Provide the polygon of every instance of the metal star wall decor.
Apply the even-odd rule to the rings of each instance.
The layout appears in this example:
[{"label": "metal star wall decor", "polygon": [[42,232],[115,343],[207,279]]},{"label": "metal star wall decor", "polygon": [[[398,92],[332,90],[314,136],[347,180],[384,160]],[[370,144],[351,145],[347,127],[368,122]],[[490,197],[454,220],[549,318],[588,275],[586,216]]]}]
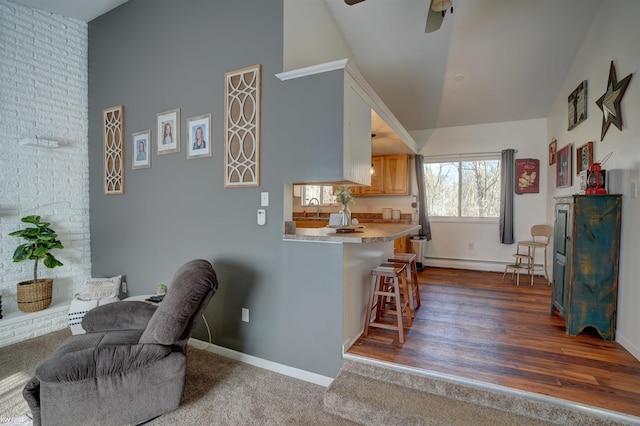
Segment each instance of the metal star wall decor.
[{"label": "metal star wall decor", "polygon": [[606,92],[595,102],[603,113],[601,136],[602,141],[609,127],[612,123],[620,130],[622,130],[622,116],[620,103],[633,74],[630,74],[620,81],[617,81],[615,66],[613,61],[611,61],[608,84]]}]

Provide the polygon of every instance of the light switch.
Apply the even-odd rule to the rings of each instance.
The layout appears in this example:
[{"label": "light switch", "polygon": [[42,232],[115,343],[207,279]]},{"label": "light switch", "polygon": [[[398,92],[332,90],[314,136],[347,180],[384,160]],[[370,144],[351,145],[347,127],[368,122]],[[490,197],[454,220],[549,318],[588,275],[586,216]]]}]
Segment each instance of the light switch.
[{"label": "light switch", "polygon": [[264,209],[258,209],[257,214],[257,224],[260,225],[265,225],[266,223],[266,210]]},{"label": "light switch", "polygon": [[267,192],[261,192],[261,205],[262,207],[266,207],[269,206],[269,193]]}]

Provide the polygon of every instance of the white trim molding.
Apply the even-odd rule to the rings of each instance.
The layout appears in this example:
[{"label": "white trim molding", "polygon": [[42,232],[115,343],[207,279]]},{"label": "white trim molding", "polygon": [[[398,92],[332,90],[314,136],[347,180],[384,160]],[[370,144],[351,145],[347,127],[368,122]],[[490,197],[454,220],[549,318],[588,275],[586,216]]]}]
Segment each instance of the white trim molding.
[{"label": "white trim molding", "polygon": [[267,360],[213,344],[196,339],[190,338],[188,343],[196,348],[206,350],[213,353],[251,365],[281,374],[294,378],[319,385],[324,387],[328,387],[334,379],[304,370]]}]

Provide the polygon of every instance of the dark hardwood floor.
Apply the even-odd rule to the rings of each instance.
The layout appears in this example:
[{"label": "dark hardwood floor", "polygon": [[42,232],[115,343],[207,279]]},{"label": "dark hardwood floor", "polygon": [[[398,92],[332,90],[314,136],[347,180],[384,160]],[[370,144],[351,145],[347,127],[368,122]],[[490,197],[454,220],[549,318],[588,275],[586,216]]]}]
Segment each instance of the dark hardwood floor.
[{"label": "dark hardwood floor", "polygon": [[381,329],[371,329],[368,338],[362,337],[349,349],[348,353],[417,368],[438,372],[551,396],[640,417],[640,362],[616,342],[605,341],[589,328],[578,336],[569,336],[565,334],[564,319],[550,315],[551,287],[546,285],[544,277],[536,277],[534,286],[523,276],[519,288],[507,276],[503,283],[501,273],[432,268],[428,268],[419,274],[422,306],[417,312],[411,329],[406,331],[404,344],[399,344],[397,333]]}]

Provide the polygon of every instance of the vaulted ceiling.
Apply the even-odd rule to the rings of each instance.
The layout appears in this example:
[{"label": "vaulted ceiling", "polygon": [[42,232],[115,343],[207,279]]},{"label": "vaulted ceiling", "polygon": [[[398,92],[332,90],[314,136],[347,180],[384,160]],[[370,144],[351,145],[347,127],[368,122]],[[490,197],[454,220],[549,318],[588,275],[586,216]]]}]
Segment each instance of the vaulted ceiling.
[{"label": "vaulted ceiling", "polygon": [[[598,8],[608,0],[453,0],[454,13],[447,12],[440,30],[426,34],[424,30],[430,0],[367,0],[349,7],[341,0],[323,0],[348,45],[362,74],[406,129],[413,130],[539,118],[546,117]],[[13,0],[27,5],[82,20],[88,21],[125,2],[125,0]]]},{"label": "vaulted ceiling", "polygon": [[366,0],[350,7],[340,0],[324,0],[353,54],[361,73],[406,129],[413,130],[539,118],[547,116],[597,10],[602,0],[453,0],[454,13],[448,11],[439,30],[425,35],[424,28],[430,0]]}]

